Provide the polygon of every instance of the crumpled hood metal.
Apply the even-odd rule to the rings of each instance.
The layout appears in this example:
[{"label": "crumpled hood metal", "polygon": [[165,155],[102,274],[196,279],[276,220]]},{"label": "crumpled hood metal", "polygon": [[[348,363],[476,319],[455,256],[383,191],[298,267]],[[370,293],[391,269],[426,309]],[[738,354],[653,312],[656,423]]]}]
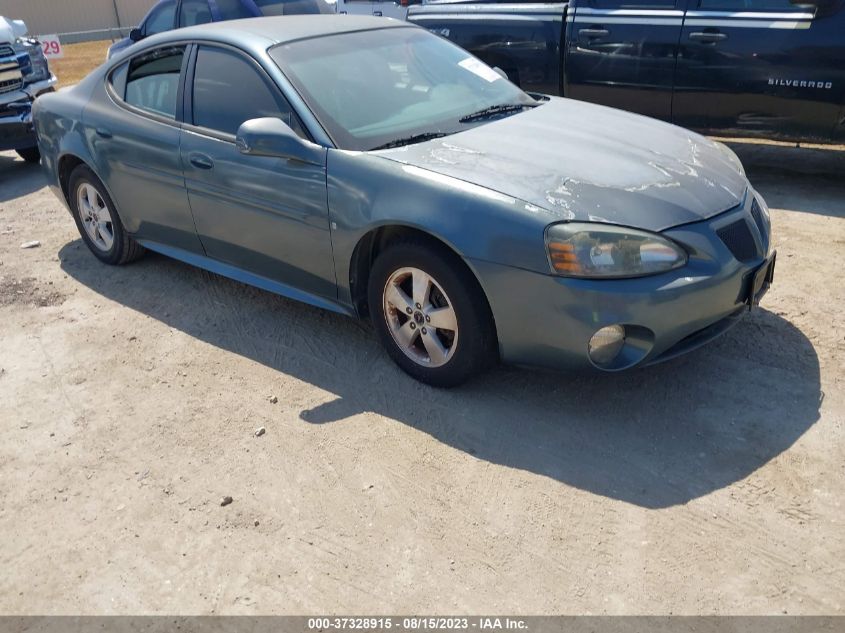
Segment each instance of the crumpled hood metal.
[{"label": "crumpled hood metal", "polygon": [[386,158],[456,178],[523,200],[549,211],[553,219],[607,222],[657,231],[711,217],[740,204],[748,185],[737,159],[715,142],[678,127],[623,111],[567,99],[554,98],[539,107],[444,138],[377,153]]}]

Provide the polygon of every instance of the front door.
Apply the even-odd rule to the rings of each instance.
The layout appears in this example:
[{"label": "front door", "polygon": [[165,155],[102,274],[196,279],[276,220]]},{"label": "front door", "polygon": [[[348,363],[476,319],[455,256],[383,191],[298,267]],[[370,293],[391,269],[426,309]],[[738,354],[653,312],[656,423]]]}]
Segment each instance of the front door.
[{"label": "front door", "polygon": [[675,85],[673,121],[686,127],[740,136],[765,136],[771,138],[830,138],[845,94],[845,48],[840,14],[828,16],[809,5],[796,5],[787,0],[691,0],[681,38]]},{"label": "front door", "polygon": [[181,142],[181,156],[190,203],[199,237],[209,257],[312,294],[335,299],[336,286],[329,228],[325,168],[282,159],[241,155],[235,144],[235,134],[242,123],[253,118],[278,117],[289,121],[296,132],[305,134],[283,95],[254,60],[233,49],[203,45],[197,50],[191,94],[186,107],[186,123]]},{"label": "front door", "polygon": [[567,56],[565,65],[564,94],[569,97],[622,109],[666,120],[671,118],[673,78],[686,0],[588,0],[578,2],[573,14],[567,17]]}]

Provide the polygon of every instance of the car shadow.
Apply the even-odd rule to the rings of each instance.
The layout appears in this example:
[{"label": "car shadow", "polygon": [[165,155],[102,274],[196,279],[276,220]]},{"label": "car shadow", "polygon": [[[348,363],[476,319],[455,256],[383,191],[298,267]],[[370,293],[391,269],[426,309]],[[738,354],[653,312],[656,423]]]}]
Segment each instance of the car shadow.
[{"label": "car shadow", "polygon": [[61,267],[69,276],[103,296],[219,348],[247,358],[335,395],[329,402],[300,412],[304,424],[335,424],[366,411],[402,422],[476,459],[544,476],[589,492],[648,508],[663,508],[684,503],[742,480],[790,447],[818,418],[821,397],[819,363],[811,342],[784,318],[763,309],[757,310],[726,335],[703,350],[669,363],[617,375],[552,373],[501,367],[457,390],[436,390],[408,378],[386,358],[367,324],[291,301],[151,253],[131,267],[104,268],[77,239],[60,250]]},{"label": "car shadow", "polygon": [[27,163],[21,159],[13,152],[0,153],[0,203],[6,202],[29,195],[43,188],[47,182],[39,165]]},{"label": "car shadow", "polygon": [[845,150],[833,148],[814,148],[781,146],[744,142],[728,142],[729,146],[734,150],[742,161],[752,185],[762,194],[770,207],[841,218],[845,217]]}]

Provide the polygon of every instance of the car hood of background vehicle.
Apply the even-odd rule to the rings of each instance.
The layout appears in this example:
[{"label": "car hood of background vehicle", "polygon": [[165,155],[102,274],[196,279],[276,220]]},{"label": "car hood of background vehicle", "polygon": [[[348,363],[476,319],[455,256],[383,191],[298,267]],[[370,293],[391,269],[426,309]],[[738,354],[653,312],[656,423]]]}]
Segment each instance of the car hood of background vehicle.
[{"label": "car hood of background vehicle", "polygon": [[714,142],[678,127],[622,111],[567,99],[554,98],[539,107],[440,139],[380,152],[380,156],[466,181],[546,209],[561,220],[608,222],[656,231],[712,217],[741,203],[748,185],[737,159]]}]

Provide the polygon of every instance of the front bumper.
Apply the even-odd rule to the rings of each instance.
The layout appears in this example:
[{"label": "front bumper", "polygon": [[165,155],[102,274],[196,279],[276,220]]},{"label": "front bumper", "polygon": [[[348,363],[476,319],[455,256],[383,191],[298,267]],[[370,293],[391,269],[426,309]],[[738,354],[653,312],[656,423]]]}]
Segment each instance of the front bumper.
[{"label": "front bumper", "polygon": [[748,216],[754,191],[741,207],[715,218],[664,232],[669,237],[684,245],[690,254],[688,266],[661,275],[624,280],[592,280],[565,278],[532,272],[479,260],[470,260],[488,297],[495,319],[502,360],[509,363],[558,369],[595,367],[588,356],[589,341],[598,329],[611,325],[624,325],[628,334],[625,351],[616,365],[599,368],[612,371],[660,362],[697,348],[728,330],[746,313],[756,273],[765,265],[770,254],[768,231],[764,237],[765,247],[753,258],[740,262],[717,235],[715,228]]},{"label": "front bumper", "polygon": [[39,95],[55,90],[56,77],[52,75],[50,79],[30,84],[19,90],[4,94],[0,98],[0,151],[24,149],[36,146],[37,142],[32,117],[32,104]]}]

